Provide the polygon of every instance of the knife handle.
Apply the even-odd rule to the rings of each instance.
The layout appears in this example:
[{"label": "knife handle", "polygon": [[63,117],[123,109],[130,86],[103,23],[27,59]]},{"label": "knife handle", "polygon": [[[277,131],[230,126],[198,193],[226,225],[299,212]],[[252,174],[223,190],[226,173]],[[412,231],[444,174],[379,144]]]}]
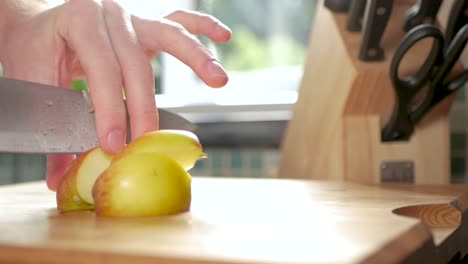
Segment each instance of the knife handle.
[{"label": "knife handle", "polygon": [[368,0],[352,0],[349,10],[349,14],[347,22],[347,29],[351,32],[357,32],[361,31],[362,27],[363,17],[366,6],[366,1]]},{"label": "knife handle", "polygon": [[352,0],[325,0],[324,3],[325,7],[326,7],[332,11],[334,12],[343,13],[347,12],[349,10],[350,2]]},{"label": "knife handle", "polygon": [[359,59],[363,61],[376,61],[384,59],[384,51],[380,44],[381,39],[385,30],[391,14],[393,7],[393,0],[368,0],[367,3],[363,23],[363,32],[362,41],[359,53]]},{"label": "knife handle", "polygon": [[407,32],[414,27],[421,24],[433,24],[435,20],[437,14],[443,0],[418,0],[418,3],[411,8],[406,15],[405,22],[403,29]]},{"label": "knife handle", "polygon": [[468,21],[468,0],[456,0],[453,4],[450,11],[448,19],[447,26],[445,34],[445,45],[448,46],[454,37],[457,33]]}]

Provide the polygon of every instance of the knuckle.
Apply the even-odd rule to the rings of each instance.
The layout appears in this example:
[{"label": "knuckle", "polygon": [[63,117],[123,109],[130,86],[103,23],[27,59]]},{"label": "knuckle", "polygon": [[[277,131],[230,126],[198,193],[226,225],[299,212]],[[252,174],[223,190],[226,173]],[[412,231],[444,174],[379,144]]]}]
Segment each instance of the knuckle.
[{"label": "knuckle", "polygon": [[212,30],[213,30],[218,27],[221,23],[219,20],[214,17],[210,15],[206,15],[206,14],[201,16],[202,23],[204,23]]},{"label": "knuckle", "polygon": [[171,13],[169,16],[174,16],[176,17],[185,16],[187,15],[187,11],[186,10],[182,10],[180,9],[178,10],[177,10]]},{"label": "knuckle", "polygon": [[191,38],[191,36],[187,30],[181,24],[171,21],[166,21],[162,31],[161,32],[162,34],[161,39],[165,39],[164,43],[169,44],[173,43],[174,44],[179,43],[183,39],[187,38]]},{"label": "knuckle", "polygon": [[70,10],[76,12],[74,13],[85,12],[92,8],[94,9],[97,7],[101,6],[101,5],[100,1],[94,0],[70,0],[65,3],[65,4]]},{"label": "knuckle", "polygon": [[99,13],[100,3],[96,0],[70,0],[65,3],[64,8],[64,18],[69,22],[71,26],[75,26],[82,25],[85,20],[84,18],[92,17],[96,17]]},{"label": "knuckle", "polygon": [[168,22],[167,24],[169,32],[173,34],[186,34],[187,31],[186,30],[181,24],[174,22]]},{"label": "knuckle", "polygon": [[216,25],[220,23],[220,21],[213,16],[205,13],[197,12],[195,14],[199,22],[204,24],[211,25]]}]

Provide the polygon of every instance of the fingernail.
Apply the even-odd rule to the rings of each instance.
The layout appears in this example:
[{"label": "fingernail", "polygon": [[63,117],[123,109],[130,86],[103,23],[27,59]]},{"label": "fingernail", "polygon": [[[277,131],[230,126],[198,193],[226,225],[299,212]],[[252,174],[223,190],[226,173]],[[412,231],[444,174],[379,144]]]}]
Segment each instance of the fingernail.
[{"label": "fingernail", "polygon": [[208,66],[208,70],[210,74],[216,77],[220,77],[225,78],[227,74],[223,67],[218,63],[220,62],[215,61],[211,61]]},{"label": "fingernail", "polygon": [[120,130],[113,130],[108,134],[107,141],[109,147],[111,151],[111,152],[115,153],[119,152],[123,148],[125,141],[123,132]]}]

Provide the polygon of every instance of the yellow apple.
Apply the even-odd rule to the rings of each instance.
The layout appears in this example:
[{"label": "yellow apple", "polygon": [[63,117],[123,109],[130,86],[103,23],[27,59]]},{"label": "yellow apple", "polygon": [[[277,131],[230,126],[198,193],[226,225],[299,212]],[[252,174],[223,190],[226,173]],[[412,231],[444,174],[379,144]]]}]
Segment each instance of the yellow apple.
[{"label": "yellow apple", "polygon": [[92,189],[99,175],[111,164],[112,156],[106,153],[101,148],[97,147],[84,153],[75,159],[68,168],[58,187],[56,195],[57,203],[57,207],[60,212],[64,212],[88,210],[92,210],[94,202],[92,195]]},{"label": "yellow apple", "polygon": [[132,141],[118,154],[114,155],[113,162],[114,162],[128,155],[139,153],[144,153],[155,152],[164,154],[174,159],[186,170],[191,169],[198,160],[207,156],[203,151],[202,147],[196,135],[190,131],[180,130],[158,130],[156,131],[149,132]]},{"label": "yellow apple", "polygon": [[96,182],[92,191],[96,213],[100,216],[115,217],[131,217],[154,216],[168,215],[188,211],[191,203],[191,176],[183,167],[172,158],[163,154],[146,152],[127,155],[112,163],[101,175]]}]

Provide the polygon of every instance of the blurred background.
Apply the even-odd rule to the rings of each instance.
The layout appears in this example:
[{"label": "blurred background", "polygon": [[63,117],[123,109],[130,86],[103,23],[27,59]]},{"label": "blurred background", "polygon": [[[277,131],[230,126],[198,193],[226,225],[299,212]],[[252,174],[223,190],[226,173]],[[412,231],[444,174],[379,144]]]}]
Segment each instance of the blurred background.
[{"label": "blurred background", "polygon": [[[182,0],[164,1],[120,0],[121,4],[132,13],[149,18],[156,18],[177,9],[188,9],[201,11],[213,15],[229,26],[233,32],[231,41],[226,44],[215,44],[203,37],[199,37],[216,55],[229,73],[230,80],[227,86],[221,89],[213,89],[208,87],[186,66],[164,52],[152,61],[155,77],[157,100],[158,106],[180,114],[198,125],[197,133],[208,154],[208,159],[201,160],[190,172],[196,176],[274,177],[280,156],[280,143],[294,104],[297,98],[297,92],[301,81],[308,43],[318,1],[312,0]],[[467,129],[466,114],[468,110],[464,89],[459,95],[451,113],[452,123],[452,179],[454,183],[468,182],[466,174],[466,146]],[[18,155],[0,154],[0,184],[5,184],[43,179],[45,174],[45,157],[34,155]],[[75,86],[86,86],[85,82],[75,82]]]}]

